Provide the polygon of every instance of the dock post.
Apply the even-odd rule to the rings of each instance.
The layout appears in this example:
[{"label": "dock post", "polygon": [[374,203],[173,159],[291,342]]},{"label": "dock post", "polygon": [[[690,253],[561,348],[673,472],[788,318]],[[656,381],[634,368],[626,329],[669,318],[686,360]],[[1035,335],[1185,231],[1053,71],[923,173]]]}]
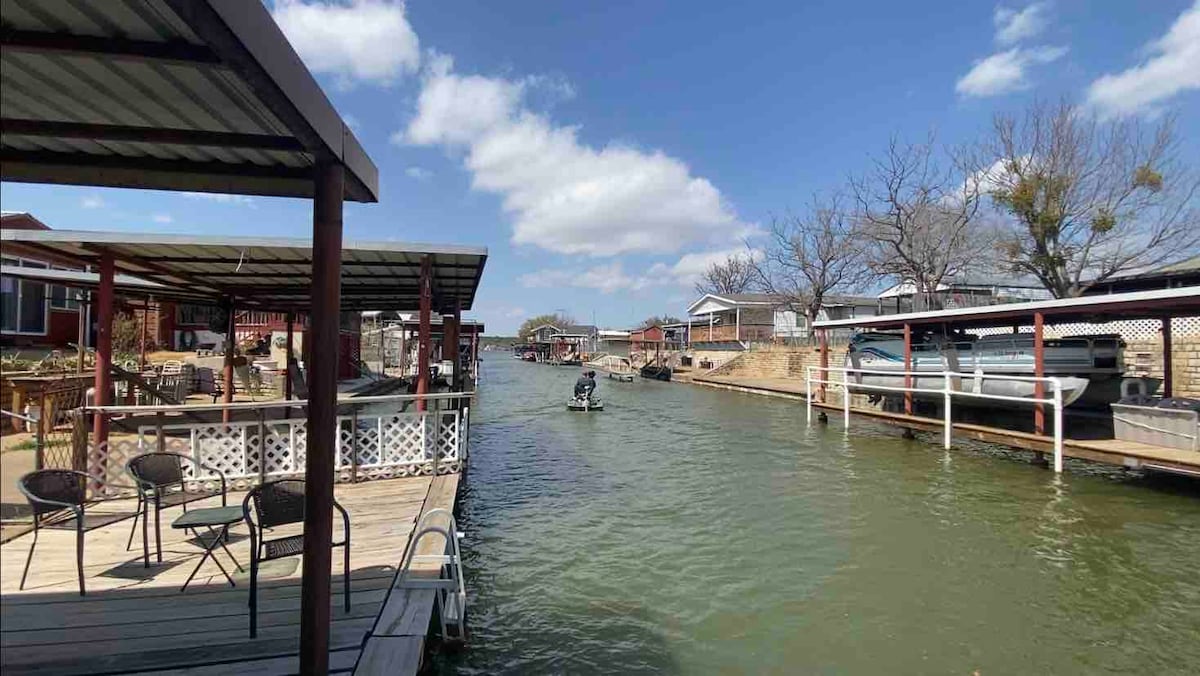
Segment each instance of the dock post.
[{"label": "dock post", "polygon": [[[236,343],[236,323],[235,308],[231,299],[225,303],[227,315],[225,350],[223,376],[223,403],[228,404],[233,403],[234,387],[234,350]],[[231,420],[232,410],[227,405],[222,412],[222,422],[228,424]]]},{"label": "dock post", "polygon": [[849,374],[843,371],[843,411],[844,433],[848,435],[850,424],[850,401]]},{"label": "dock post", "polygon": [[[113,320],[115,263],[113,255],[105,250],[101,255],[99,265],[99,283],[96,298],[97,308],[96,357],[95,361],[93,405],[97,407],[110,405],[112,350],[112,326]],[[107,459],[107,454],[104,449],[108,443],[109,421],[108,413],[95,412],[93,424],[94,447],[99,457]]]},{"label": "dock post", "polygon": [[911,325],[905,322],[903,331],[904,343],[904,348],[903,352],[905,376],[904,377],[904,386],[906,390],[904,394],[904,411],[906,415],[913,416],[913,400],[912,393],[907,390],[913,386],[913,379],[911,373],[913,369],[912,362],[912,336]]},{"label": "dock post", "polygon": [[331,624],[331,551],[337,428],[337,360],[331,357],[339,352],[341,258],[345,168],[335,160],[322,159],[317,162],[314,174],[311,306],[309,338],[309,391],[307,416],[309,441],[305,461],[304,527],[303,532],[305,545],[302,557],[301,607],[298,660],[301,674],[314,676],[328,674]]},{"label": "dock post", "polygon": [[951,446],[952,428],[951,403],[952,397],[951,380],[948,372],[944,372],[944,416],[943,445],[945,450],[950,450]]},{"label": "dock post", "polygon": [[432,293],[432,258],[427,255],[422,258],[420,271],[419,290],[418,362],[416,392],[419,397],[417,401],[417,410],[423,413],[426,409],[426,401],[423,395],[428,394],[430,377],[429,370],[432,334],[431,329]]},{"label": "dock post", "polygon": [[811,378],[812,366],[805,366],[806,378],[806,426],[811,428],[812,420],[812,380]]},{"label": "dock post", "polygon": [[1057,378],[1053,381],[1054,389],[1054,471],[1060,474],[1063,470],[1063,440],[1064,436],[1063,423],[1063,403],[1062,384]]}]

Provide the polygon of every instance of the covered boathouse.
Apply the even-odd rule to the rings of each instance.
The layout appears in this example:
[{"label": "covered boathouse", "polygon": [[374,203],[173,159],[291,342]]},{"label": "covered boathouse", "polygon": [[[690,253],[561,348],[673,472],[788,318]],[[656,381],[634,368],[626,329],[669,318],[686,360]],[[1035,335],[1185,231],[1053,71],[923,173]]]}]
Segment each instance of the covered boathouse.
[{"label": "covered boathouse", "polygon": [[[807,386],[811,407],[842,412],[848,428],[852,415],[864,416],[909,430],[941,431],[948,449],[953,435],[1001,444],[1042,454],[1055,453],[1055,467],[1061,471],[1063,456],[1124,466],[1200,476],[1200,455],[1195,428],[1181,433],[1192,441],[1188,449],[1111,437],[1079,439],[1064,438],[1063,425],[1047,425],[1047,411],[1062,419],[1061,399],[1055,406],[1045,368],[1048,327],[1069,327],[1073,332],[1084,333],[1122,323],[1153,323],[1162,339],[1161,396],[1175,395],[1178,377],[1196,378],[1200,363],[1193,359],[1177,360],[1174,354],[1174,333],[1180,326],[1191,326],[1200,315],[1200,286],[1185,287],[1050,300],[815,322],[819,337],[829,330],[900,331],[904,337],[904,387],[885,393],[903,400],[903,413],[887,412],[871,406],[851,405],[853,395],[881,393],[858,383],[861,374],[843,366],[841,356],[831,361],[828,340],[820,341],[820,366],[811,368]],[[913,333],[919,331],[945,333],[988,330],[1032,334],[1034,396],[1031,404],[1032,432],[1018,431],[997,426],[953,421],[947,405],[941,419],[914,414]],[[945,379],[945,401],[976,395],[956,387],[955,382],[969,381],[972,374],[946,374]]]},{"label": "covered boathouse", "polygon": [[[453,507],[459,475],[447,455],[465,451],[465,434],[447,436],[442,414],[466,416],[462,392],[429,393],[430,314],[435,310],[454,319],[471,304],[487,252],[423,246],[343,246],[343,203],[379,201],[378,170],[261,2],[237,0],[156,0],[31,3],[3,0],[0,177],[3,181],[303,198],[312,200],[311,239],[232,244],[201,239],[50,232],[22,244],[54,250],[90,265],[97,276],[91,307],[98,328],[88,451],[70,458],[68,469],[83,461],[89,517],[123,517],[122,521],[88,531],[42,529],[39,542],[27,534],[3,544],[0,608],[4,674],[155,673],[413,673],[418,667],[435,596],[430,591],[402,588],[397,575],[408,550],[437,554],[429,537],[409,547],[415,525],[437,523],[447,533],[443,508]],[[338,396],[336,359],[313,358],[307,368],[305,397],[266,404],[223,402],[209,406],[122,407],[112,402],[112,326],[118,269],[154,284],[196,291],[194,300],[307,313],[312,354],[336,355],[342,310],[383,309],[420,312],[418,393],[348,404]],[[189,478],[194,488],[220,490],[206,505],[241,504],[246,489],[279,476],[303,477],[302,548],[259,585],[258,633],[248,632],[246,577],[224,577],[184,532],[157,527],[159,510],[109,479],[108,451],[125,419],[138,416],[142,407],[154,422],[136,433],[136,451],[222,449],[226,465]],[[236,523],[228,547],[240,568],[249,559]],[[228,269],[230,255],[240,258],[247,248],[258,275]],[[219,438],[193,428],[179,436],[167,429],[178,424],[211,426]],[[179,587],[197,560],[206,567],[183,593]],[[353,540],[347,567],[333,542]],[[368,288],[377,270],[388,270],[384,289]],[[390,415],[358,406],[370,403],[401,408]],[[344,534],[334,497],[348,512],[349,532]],[[342,576],[351,581],[347,607],[341,603]],[[287,409],[283,424],[270,413],[271,408]],[[245,408],[254,423],[235,426]],[[199,408],[219,411],[216,425]],[[228,486],[216,476],[238,475]],[[470,263],[444,262],[463,255]]]}]

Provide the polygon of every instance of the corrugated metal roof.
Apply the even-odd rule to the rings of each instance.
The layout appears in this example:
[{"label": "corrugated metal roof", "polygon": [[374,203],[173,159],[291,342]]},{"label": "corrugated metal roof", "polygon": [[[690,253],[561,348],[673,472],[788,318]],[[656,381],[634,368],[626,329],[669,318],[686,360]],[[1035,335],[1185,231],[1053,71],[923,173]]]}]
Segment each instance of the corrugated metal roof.
[{"label": "corrugated metal roof", "polygon": [[[312,260],[311,241],[306,239],[215,237],[118,232],[5,230],[0,235],[0,241],[35,252],[95,265],[103,251],[112,252],[118,271],[212,299],[232,298],[239,307],[304,311],[309,307]],[[422,257],[430,256],[433,267],[433,292],[435,309],[440,312],[471,309],[487,256],[486,248],[415,243],[346,241],[342,247],[342,310],[415,310],[419,303],[418,281]]]},{"label": "corrugated metal roof", "polygon": [[1101,322],[1110,320],[1161,317],[1183,317],[1200,315],[1200,287],[1179,288],[994,305],[981,307],[960,308],[813,322],[813,328],[898,328],[907,323],[915,326],[942,325],[967,328],[976,327],[1002,326],[1021,321],[1031,322],[1035,313],[1042,312],[1048,322]]},{"label": "corrugated metal roof", "polygon": [[0,36],[3,85],[0,89],[0,155],[5,180],[295,196],[313,195],[312,167],[319,156],[339,159],[347,166],[346,198],[361,201],[377,201],[378,172],[259,1],[231,0],[0,0],[4,24]]}]

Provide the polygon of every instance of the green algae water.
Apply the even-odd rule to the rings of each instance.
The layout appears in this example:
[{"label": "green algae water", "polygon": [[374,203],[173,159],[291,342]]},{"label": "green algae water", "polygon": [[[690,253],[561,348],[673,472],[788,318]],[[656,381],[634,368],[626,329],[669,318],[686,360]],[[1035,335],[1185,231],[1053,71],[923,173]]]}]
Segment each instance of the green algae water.
[{"label": "green algae water", "polygon": [[1155,477],[1070,461],[1062,478],[1030,464],[1028,456],[977,444],[944,454],[936,437],[903,440],[895,430],[856,420],[848,438],[838,422],[806,429],[803,404],[693,386],[642,381],[624,385],[601,379],[604,413],[567,413],[565,403],[578,370],[517,362],[504,353],[485,354],[480,395],[472,410],[471,464],[460,498],[471,637],[467,648],[434,658],[440,673],[824,673],[833,674],[1185,674],[1200,670],[1200,481]]}]

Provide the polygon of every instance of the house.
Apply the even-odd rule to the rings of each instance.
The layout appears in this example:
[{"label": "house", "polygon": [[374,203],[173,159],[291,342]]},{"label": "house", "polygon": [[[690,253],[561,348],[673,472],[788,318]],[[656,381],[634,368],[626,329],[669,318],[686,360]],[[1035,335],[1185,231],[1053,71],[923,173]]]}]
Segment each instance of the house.
[{"label": "house", "polygon": [[1148,269],[1139,270],[1117,275],[1095,284],[1085,291],[1083,295],[1095,295],[1200,285],[1200,255],[1176,263]]},{"label": "house", "polygon": [[[686,326],[672,327],[686,337],[686,344],[702,350],[744,349],[747,344],[757,342],[774,342],[809,338],[808,322],[802,310],[795,309],[784,296],[756,293],[738,294],[706,294],[688,307],[689,321]],[[875,298],[840,295],[826,297],[817,320],[871,316],[877,314],[878,302]]]},{"label": "house", "polygon": [[[79,339],[80,312],[84,312],[84,327],[90,326],[88,309],[81,301],[81,292],[59,285],[5,276],[0,278],[0,344],[7,346],[32,346],[65,348]],[[5,246],[0,262],[1,266],[80,271],[79,266],[55,259],[35,250],[17,245]],[[30,214],[22,212],[5,212],[0,215],[0,228],[15,230],[50,230],[51,228]]]},{"label": "house", "polygon": [[[858,318],[879,315],[877,298],[843,295],[825,296],[815,321]],[[774,316],[775,321],[774,336],[777,341],[808,339],[810,335],[807,318],[803,310],[797,310],[790,307],[781,307],[776,309]],[[829,335],[835,338],[849,337],[835,331]]]},{"label": "house", "polygon": [[631,336],[631,331],[605,329],[600,329],[597,333],[598,351],[613,354],[626,355],[630,352]]},{"label": "house", "polygon": [[630,353],[651,352],[664,349],[663,343],[664,334],[663,327],[656,325],[652,325],[633,330],[629,332],[630,338]]},{"label": "house", "polygon": [[916,285],[910,281],[901,282],[885,290],[877,296],[879,304],[879,314],[894,314],[932,309],[947,309],[993,305],[997,304],[1038,300],[1048,300],[1053,297],[1035,277],[1027,275],[1003,275],[966,274],[949,277],[938,286],[932,301],[937,307],[930,308],[931,302],[924,295],[916,293]]}]

